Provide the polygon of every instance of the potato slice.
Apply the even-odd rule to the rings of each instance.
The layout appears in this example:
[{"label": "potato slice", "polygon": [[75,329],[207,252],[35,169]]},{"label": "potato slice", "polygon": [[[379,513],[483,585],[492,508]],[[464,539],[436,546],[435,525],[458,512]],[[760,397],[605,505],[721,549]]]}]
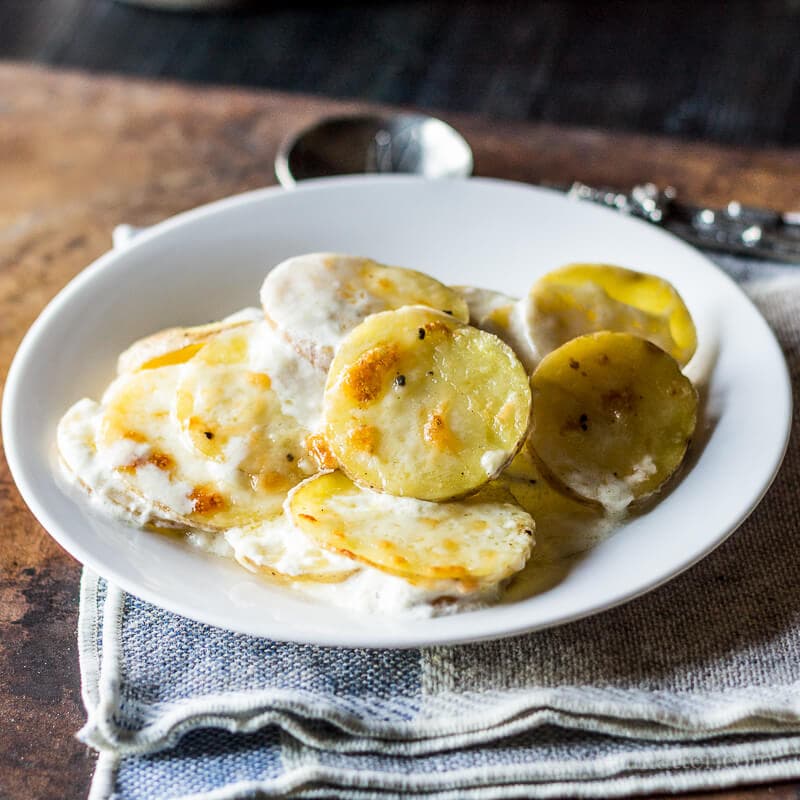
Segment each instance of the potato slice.
[{"label": "potato slice", "polygon": [[249,526],[229,529],[225,534],[225,539],[233,550],[235,559],[249,571],[266,574],[275,579],[289,581],[294,580],[329,583],[341,582],[358,570],[359,566],[349,559],[321,547],[294,524],[286,514],[280,513]]},{"label": "potato slice", "polygon": [[506,492],[498,501],[496,491],[488,497],[479,494],[465,500],[440,503],[394,497],[358,487],[340,471],[311,477],[291,492],[287,507],[293,522],[322,547],[342,554],[387,573],[415,582],[452,580],[460,582],[464,592],[495,585],[522,569],[530,554],[533,543],[534,521]]},{"label": "potato slice", "polygon": [[510,491],[520,506],[532,515],[536,523],[536,545],[525,567],[511,579],[504,594],[504,602],[515,602],[537,595],[554,587],[563,581],[576,564],[575,559],[607,538],[619,527],[617,515],[609,515],[597,504],[579,499],[553,485],[539,468],[529,447],[524,447],[500,477],[490,485],[498,485]]},{"label": "potato slice", "polygon": [[166,518],[156,509],[152,509],[143,504],[141,496],[134,494],[126,484],[119,480],[112,470],[98,469],[97,428],[101,413],[100,405],[95,401],[85,398],[75,403],[64,415],[57,425],[57,450],[62,471],[71,483],[87,494],[93,503],[106,512],[109,506],[122,518],[133,519],[142,524],[170,528],[172,533],[181,527],[178,523]]},{"label": "potato slice", "polygon": [[223,320],[193,327],[176,327],[163,330],[135,342],[119,356],[117,364],[117,373],[121,374],[175,364],[184,363],[190,359],[211,339],[221,332],[228,329],[246,324],[263,316],[258,309],[246,309]]},{"label": "potato slice", "polygon": [[601,504],[611,511],[619,511],[656,491],[680,465],[695,429],[698,395],[674,359],[648,340],[626,333],[599,332],[575,338],[544,358],[532,376],[533,402],[533,428],[530,441],[534,452],[550,476],[579,496]]},{"label": "potato slice", "polygon": [[621,267],[601,264],[573,264],[550,272],[535,283],[526,299],[523,312],[529,337],[538,353],[543,356],[575,337],[588,333],[606,330],[636,334],[653,342],[676,359],[682,367],[688,362],[696,350],[696,331],[689,312],[677,291],[665,279]]},{"label": "potato slice", "polygon": [[280,511],[288,489],[306,476],[294,463],[283,459],[281,472],[266,480],[255,481],[234,463],[220,463],[204,457],[188,446],[172,410],[181,372],[180,364],[140,371],[117,378],[105,393],[97,437],[97,454],[99,467],[116,475],[132,494],[154,508],[154,515],[189,528],[212,531],[251,524]]},{"label": "potato slice", "polygon": [[597,504],[578,499],[552,485],[537,464],[530,449],[525,446],[494,483],[509,491],[520,506],[532,516],[536,523],[536,547],[532,559],[538,563],[554,562],[586,551],[608,536],[616,526],[615,520],[608,518]]},{"label": "potato slice", "polygon": [[450,287],[455,291],[466,301],[469,313],[469,323],[476,327],[481,327],[481,324],[487,321],[500,321],[508,315],[513,307],[517,303],[517,299],[503,293],[494,290],[464,285],[457,285]]},{"label": "potato slice", "polygon": [[[288,359],[276,352],[288,347],[265,322],[242,326],[219,334],[182,368],[175,398],[175,414],[190,446],[200,455],[248,474],[254,488],[266,491],[286,491],[302,479],[316,471],[316,463],[309,457],[306,440],[321,414],[323,382],[319,373],[306,364],[310,377],[295,372],[299,358],[294,354]],[[305,404],[298,402],[304,393],[307,397]]]},{"label": "potato slice", "polygon": [[473,326],[489,332],[497,336],[509,345],[528,371],[532,371],[540,359],[530,338],[520,302],[514,298],[496,291],[467,286],[454,286],[453,288],[466,300],[469,310],[469,322]]},{"label": "potato slice", "polygon": [[500,473],[521,446],[529,426],[531,396],[526,372],[510,348],[497,337],[464,324],[443,313],[417,306],[373,315],[352,331],[338,350],[327,379],[324,401],[325,435],[331,451],[347,475],[363,486],[396,495],[437,501],[464,496]]},{"label": "potato slice", "polygon": [[335,349],[346,335],[370,314],[411,305],[424,305],[448,312],[458,320],[468,321],[468,306],[457,293],[426,274],[405,268],[385,266],[366,258],[327,253],[313,253],[285,260],[268,274],[261,289],[261,301],[266,316],[299,353],[324,372],[329,368]]}]

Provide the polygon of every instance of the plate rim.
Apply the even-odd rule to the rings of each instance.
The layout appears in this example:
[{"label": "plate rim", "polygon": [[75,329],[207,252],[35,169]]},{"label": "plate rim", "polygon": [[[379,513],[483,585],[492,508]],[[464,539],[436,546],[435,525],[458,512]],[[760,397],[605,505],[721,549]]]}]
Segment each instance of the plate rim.
[{"label": "plate rim", "polygon": [[[325,646],[366,647],[381,649],[406,649],[432,645],[453,645],[504,638],[558,626],[594,615],[629,602],[660,587],[682,574],[707,556],[733,534],[760,503],[778,474],[788,448],[792,426],[793,399],[791,381],[785,356],[774,332],[753,302],[735,281],[700,251],[666,231],[641,220],[626,218],[629,223],[642,226],[675,242],[695,257],[699,256],[710,270],[730,285],[760,319],[780,358],[781,399],[786,410],[781,428],[781,443],[773,453],[769,474],[762,477],[758,494],[745,504],[725,531],[712,538],[701,551],[682,561],[659,580],[632,590],[615,593],[604,602],[592,605],[581,612],[557,615],[543,623],[518,623],[478,634],[432,635],[394,641],[391,634],[376,642],[374,631],[358,631],[356,635],[312,636],[295,635],[286,623],[272,623],[273,632],[269,635],[246,624],[234,626],[221,613],[192,613],[192,605],[166,600],[159,592],[129,579],[98,559],[66,530],[39,500],[35,487],[26,481],[17,438],[10,421],[17,410],[19,385],[31,354],[51,322],[97,272],[111,268],[119,256],[198,219],[277,195],[313,192],[321,188],[333,189],[371,185],[456,183],[461,181],[498,187],[514,187],[566,201],[564,195],[554,190],[514,181],[486,178],[432,180],[411,176],[349,176],[308,180],[290,190],[277,186],[264,187],[229,196],[180,212],[145,229],[123,247],[107,251],[81,270],[47,303],[23,337],[12,360],[4,389],[1,421],[5,454],[11,475],[19,493],[37,521],[60,546],[80,562],[133,595],[159,607],[206,624],[259,637]],[[595,207],[595,211],[619,217],[613,210]],[[457,615],[438,619],[463,618]]]}]

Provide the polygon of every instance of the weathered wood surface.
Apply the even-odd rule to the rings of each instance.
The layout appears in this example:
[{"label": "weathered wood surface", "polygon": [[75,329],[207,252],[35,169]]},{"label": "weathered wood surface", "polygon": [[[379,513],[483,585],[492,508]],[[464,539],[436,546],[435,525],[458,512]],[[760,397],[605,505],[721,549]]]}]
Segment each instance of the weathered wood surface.
[{"label": "weathered wood surface", "polygon": [[[46,303],[76,273],[110,246],[110,230],[120,221],[146,225],[184,209],[236,192],[273,183],[272,160],[283,136],[325,113],[357,109],[358,105],[270,93],[199,89],[54,72],[10,64],[0,65],[0,374],[4,377],[19,340]],[[79,567],[36,523],[19,498],[4,460],[0,461],[0,798],[85,798],[94,760],[72,736],[83,722],[76,649]],[[450,117],[474,146],[478,174],[536,182],[563,182],[575,179],[624,187],[647,179],[674,184],[690,198],[717,204],[734,197],[744,201],[770,203],[781,208],[800,207],[800,152],[739,150],[557,127],[494,123],[480,118]],[[800,783],[718,793],[717,798],[796,798]]]}]

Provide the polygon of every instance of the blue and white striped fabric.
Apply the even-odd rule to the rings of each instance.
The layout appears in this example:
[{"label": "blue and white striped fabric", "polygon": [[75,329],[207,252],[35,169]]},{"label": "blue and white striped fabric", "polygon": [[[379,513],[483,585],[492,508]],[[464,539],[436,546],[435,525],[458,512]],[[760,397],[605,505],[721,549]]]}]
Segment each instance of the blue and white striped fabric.
[{"label": "blue and white striped fabric", "polygon": [[[596,797],[691,790],[800,776],[800,483],[800,451],[793,440],[785,465],[768,497],[738,533],[692,570],[643,598],[587,620],[515,639],[466,646],[399,651],[348,650],[279,643],[236,634],[193,622],[140,601],[85,570],[81,606],[80,653],[88,721],[79,736],[101,753],[90,797],[124,800],[203,800],[262,796],[386,798]],[[746,286],[777,332],[787,354],[795,387],[800,379],[800,271],[728,258],[719,261]]]}]

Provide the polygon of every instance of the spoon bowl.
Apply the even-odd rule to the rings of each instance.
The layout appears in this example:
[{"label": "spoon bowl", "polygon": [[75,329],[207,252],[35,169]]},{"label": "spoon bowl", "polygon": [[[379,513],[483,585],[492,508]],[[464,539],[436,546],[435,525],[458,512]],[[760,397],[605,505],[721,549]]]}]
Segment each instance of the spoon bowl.
[{"label": "spoon bowl", "polygon": [[275,172],[280,184],[288,188],[303,180],[322,177],[368,173],[398,173],[415,174],[430,178],[468,177],[472,174],[473,160],[470,147],[457,131],[439,119],[425,115],[402,114],[393,116],[357,115],[325,118],[302,130],[285,141],[276,157]]}]

